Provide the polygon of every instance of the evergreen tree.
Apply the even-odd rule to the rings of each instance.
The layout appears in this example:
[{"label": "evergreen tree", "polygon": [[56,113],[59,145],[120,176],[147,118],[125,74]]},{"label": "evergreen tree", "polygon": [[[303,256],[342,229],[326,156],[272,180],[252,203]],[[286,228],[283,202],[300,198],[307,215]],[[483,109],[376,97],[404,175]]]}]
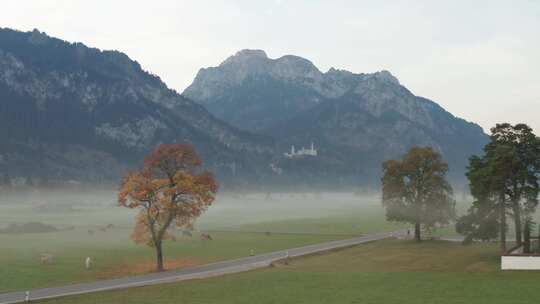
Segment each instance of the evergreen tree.
[{"label": "evergreen tree", "polygon": [[[509,124],[499,124],[492,129],[491,142],[484,147],[484,156],[475,156],[471,157],[467,175],[472,196],[476,199],[467,215],[458,220],[456,227],[457,231],[465,235],[469,239],[491,236],[495,233],[499,234],[502,254],[506,252],[507,214],[512,215],[515,226],[516,240],[517,244],[522,244],[522,238],[523,218],[527,218],[535,209],[538,203],[538,196],[540,189],[538,182],[540,171],[540,140],[535,136],[527,125],[521,124],[513,126]],[[494,221],[498,224],[493,225]]]},{"label": "evergreen tree", "polygon": [[31,187],[35,186],[34,185],[33,179],[29,176],[27,177],[26,178],[26,186]]},{"label": "evergreen tree", "polygon": [[8,174],[3,174],[1,178],[0,179],[0,185],[5,188],[11,188],[11,179]]},{"label": "evergreen tree", "polygon": [[508,172],[505,173],[506,178],[504,187],[508,197],[508,202],[513,218],[515,235],[517,244],[522,244],[522,226],[523,219],[527,218],[535,209],[538,204],[538,197],[540,190],[538,179],[540,172],[540,139],[535,135],[530,127],[525,124],[512,125],[507,123],[502,124],[497,124],[492,130],[491,141],[485,148],[487,154],[493,153],[502,146],[507,147],[508,152],[512,154],[511,166],[506,166]]},{"label": "evergreen tree", "polygon": [[49,187],[50,185],[49,179],[47,175],[44,175],[41,179],[41,186],[45,188]]}]

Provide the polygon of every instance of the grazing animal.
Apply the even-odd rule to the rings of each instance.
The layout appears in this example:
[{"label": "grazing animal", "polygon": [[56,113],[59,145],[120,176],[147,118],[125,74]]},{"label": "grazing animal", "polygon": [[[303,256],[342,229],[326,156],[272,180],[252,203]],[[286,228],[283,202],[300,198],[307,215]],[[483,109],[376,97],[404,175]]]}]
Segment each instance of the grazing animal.
[{"label": "grazing animal", "polygon": [[90,270],[90,269],[92,265],[92,259],[89,257],[88,256],[85,260],[85,268],[86,270]]},{"label": "grazing animal", "polygon": [[50,254],[41,254],[40,256],[40,260],[41,264],[46,264],[50,265],[54,263],[54,256]]},{"label": "grazing animal", "polygon": [[192,237],[192,235],[191,231],[187,230],[183,230],[182,233],[183,237],[184,236]]},{"label": "grazing animal", "polygon": [[91,235],[92,235],[96,232],[93,230],[88,230],[88,234]]},{"label": "grazing animal", "polygon": [[284,260],[283,261],[284,265],[289,265],[290,255],[289,256],[289,251],[286,251],[286,255]]},{"label": "grazing animal", "polygon": [[171,235],[171,241],[176,242],[177,240],[176,236],[175,235]]},{"label": "grazing animal", "polygon": [[201,239],[204,240],[212,240],[212,236],[211,238],[210,234],[204,233],[201,234]]},{"label": "grazing animal", "polygon": [[105,233],[107,230],[107,228],[105,227],[101,227],[99,228],[98,229],[98,230]]},{"label": "grazing animal", "polygon": [[272,233],[268,231],[266,232],[265,233],[266,236],[270,236],[271,234]]},{"label": "grazing animal", "polygon": [[113,229],[114,227],[114,225],[112,224],[108,224],[108,226],[107,224],[105,228],[108,229]]}]

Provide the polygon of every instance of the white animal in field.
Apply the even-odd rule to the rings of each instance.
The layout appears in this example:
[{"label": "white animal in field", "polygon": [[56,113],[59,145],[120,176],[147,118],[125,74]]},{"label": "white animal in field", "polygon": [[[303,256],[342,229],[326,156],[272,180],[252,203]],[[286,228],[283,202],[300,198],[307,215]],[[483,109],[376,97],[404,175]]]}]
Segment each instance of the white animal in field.
[{"label": "white animal in field", "polygon": [[91,268],[92,264],[92,259],[89,257],[88,256],[85,260],[85,267],[88,271]]},{"label": "white animal in field", "polygon": [[42,264],[53,264],[54,262],[54,256],[50,254],[41,254],[40,256],[40,260]]}]

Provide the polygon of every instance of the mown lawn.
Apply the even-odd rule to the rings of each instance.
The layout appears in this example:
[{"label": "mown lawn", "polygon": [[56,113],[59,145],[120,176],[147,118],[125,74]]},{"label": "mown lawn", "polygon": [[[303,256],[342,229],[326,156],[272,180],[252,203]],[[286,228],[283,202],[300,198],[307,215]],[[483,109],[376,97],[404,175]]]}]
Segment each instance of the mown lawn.
[{"label": "mown lawn", "polygon": [[531,303],[535,301],[540,283],[540,272],[502,272],[498,270],[497,247],[493,244],[480,244],[468,247],[455,243],[435,241],[418,244],[410,241],[396,240],[385,240],[338,251],[293,260],[287,265],[281,264],[269,269],[202,280],[69,297],[43,302],[60,304],[77,303],[212,303],[429,303]]}]

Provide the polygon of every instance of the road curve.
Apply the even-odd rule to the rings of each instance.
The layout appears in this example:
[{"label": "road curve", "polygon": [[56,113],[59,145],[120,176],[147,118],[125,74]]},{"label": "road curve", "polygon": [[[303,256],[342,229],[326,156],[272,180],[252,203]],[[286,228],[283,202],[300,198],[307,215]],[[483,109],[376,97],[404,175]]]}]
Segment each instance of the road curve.
[{"label": "road curve", "polygon": [[[252,256],[232,260],[222,261],[194,267],[172,270],[156,273],[113,279],[55,287],[31,290],[29,292],[29,300],[33,301],[87,293],[144,286],[195,279],[205,278],[251,270],[270,266],[274,262],[289,257],[298,257],[325,251],[347,247],[378,240],[390,237],[401,232],[387,232],[383,233],[378,233],[365,236],[316,244]],[[19,291],[0,294],[0,304],[23,303],[27,295],[25,291]]]}]

